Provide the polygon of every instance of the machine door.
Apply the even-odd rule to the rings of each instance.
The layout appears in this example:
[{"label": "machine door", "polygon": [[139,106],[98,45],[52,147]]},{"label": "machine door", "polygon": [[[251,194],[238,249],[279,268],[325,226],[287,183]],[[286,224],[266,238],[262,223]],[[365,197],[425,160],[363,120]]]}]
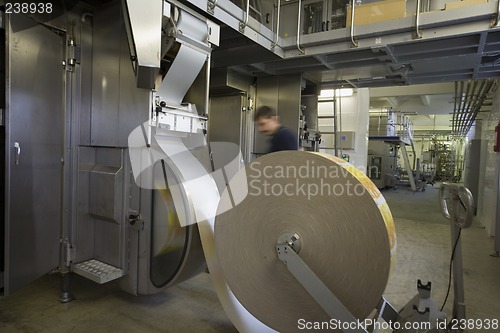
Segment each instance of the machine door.
[{"label": "machine door", "polygon": [[6,194],[4,207],[5,219],[5,238],[2,243],[5,259],[0,276],[0,286],[5,296],[22,287],[57,267],[59,262],[59,241],[61,216],[62,134],[63,79],[64,71],[62,66],[63,54],[63,38],[42,25],[33,26],[33,21],[21,14],[16,14],[7,19],[6,34],[6,94],[7,104],[6,111],[5,164],[6,168],[5,179]]}]

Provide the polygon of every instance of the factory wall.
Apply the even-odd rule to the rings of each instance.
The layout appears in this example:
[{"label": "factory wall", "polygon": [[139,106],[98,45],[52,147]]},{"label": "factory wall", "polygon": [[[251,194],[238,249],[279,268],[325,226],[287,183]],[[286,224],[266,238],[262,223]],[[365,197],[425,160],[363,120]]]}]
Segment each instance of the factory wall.
[{"label": "factory wall", "polygon": [[[369,103],[370,97],[368,88],[357,89],[353,96],[337,98],[338,131],[344,134],[350,132],[354,132],[354,136],[353,149],[348,149],[341,139],[338,146],[339,150],[339,155],[343,153],[349,155],[349,162],[357,167],[364,172],[366,171],[368,148]],[[320,145],[320,152],[335,155],[333,134],[326,134],[322,136],[323,141]],[[333,115],[334,103],[332,99],[327,101],[322,101],[318,103],[318,116],[329,116]],[[333,118],[320,118],[318,121],[318,129],[322,132],[333,132]]]}]

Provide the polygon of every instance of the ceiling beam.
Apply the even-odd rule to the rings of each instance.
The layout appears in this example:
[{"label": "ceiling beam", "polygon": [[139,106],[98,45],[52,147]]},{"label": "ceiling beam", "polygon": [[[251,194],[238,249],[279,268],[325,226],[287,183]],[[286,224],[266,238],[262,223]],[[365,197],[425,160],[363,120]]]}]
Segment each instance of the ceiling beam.
[{"label": "ceiling beam", "polygon": [[424,106],[428,106],[430,105],[430,101],[431,97],[430,95],[420,95],[421,101],[422,99],[422,103]]},{"label": "ceiling beam", "polygon": [[423,84],[408,86],[383,87],[377,88],[372,88],[370,91],[370,97],[385,97],[389,96],[393,97],[400,96],[412,96],[423,95],[446,94],[454,93],[454,83],[453,82],[449,83],[441,83]]},{"label": "ceiling beam", "polygon": [[399,103],[398,99],[396,98],[398,97],[385,97],[385,98],[392,107],[398,107]]}]

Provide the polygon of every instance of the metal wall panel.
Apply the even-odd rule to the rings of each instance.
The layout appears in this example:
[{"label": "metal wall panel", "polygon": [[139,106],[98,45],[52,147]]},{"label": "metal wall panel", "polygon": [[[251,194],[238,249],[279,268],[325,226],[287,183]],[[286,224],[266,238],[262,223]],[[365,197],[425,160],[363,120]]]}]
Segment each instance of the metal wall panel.
[{"label": "metal wall panel", "polygon": [[91,128],[91,145],[112,146],[118,146],[119,102],[119,79],[120,63],[117,57],[120,53],[120,40],[119,38],[122,26],[122,20],[116,18],[121,16],[120,8],[116,5],[104,7],[94,13],[93,22],[93,49],[92,72],[92,105]]},{"label": "metal wall panel", "polygon": [[209,134],[208,134],[210,142],[229,142],[240,146],[241,140],[241,123],[243,100],[242,102],[243,97],[239,95],[235,96],[212,97],[210,101]]},{"label": "metal wall panel", "polygon": [[95,255],[94,250],[94,243],[93,239],[95,230],[95,221],[89,213],[90,199],[90,172],[95,164],[96,154],[94,147],[86,147],[82,146],[78,148],[78,159],[79,163],[78,178],[78,209],[76,228],[76,237],[74,241],[76,252],[75,262],[80,262],[93,259]]},{"label": "metal wall panel", "polygon": [[[59,241],[61,210],[62,136],[63,70],[61,64],[63,57],[63,39],[43,26],[33,26],[33,21],[22,15],[11,15],[8,21],[8,38],[7,42],[8,58],[6,159],[7,170],[6,225],[6,269],[5,294],[11,293],[58,266],[59,260]],[[19,143],[20,148],[19,161],[15,156],[15,142]]]},{"label": "metal wall panel", "polygon": [[[209,140],[212,144],[212,154],[214,171],[224,167],[239,155],[236,155],[243,150],[242,144],[243,118],[244,114],[242,110],[245,96],[237,95],[235,96],[228,96],[214,97],[210,99],[210,111],[208,133]],[[238,146],[230,147],[216,143],[231,143]],[[235,152],[228,150],[235,147]]]},{"label": "metal wall panel", "polygon": [[119,79],[120,86],[119,91],[120,95],[119,104],[119,122],[113,126],[118,126],[118,147],[128,147],[128,137],[133,130],[138,126],[142,124],[149,119],[150,103],[150,99],[151,91],[146,89],[141,89],[136,87],[136,79],[130,58],[130,53],[125,30],[122,23],[119,39],[120,41],[120,52],[119,56],[120,66]]},{"label": "metal wall panel", "polygon": [[119,3],[101,7],[99,11],[94,13],[92,87],[91,146],[127,147],[128,137],[133,129],[148,119],[150,90],[136,88],[136,81],[132,66],[126,33],[123,22],[122,11]]},{"label": "metal wall panel", "polygon": [[[6,74],[5,69],[6,71],[5,62],[5,29],[0,29],[0,79],[1,77],[0,84],[0,109],[5,109],[5,80]],[[2,126],[3,124],[3,118],[2,120]]]},{"label": "metal wall panel", "polygon": [[79,86],[80,98],[76,102],[79,109],[79,138],[78,145],[91,145],[91,122],[92,100],[92,39],[92,31],[91,20],[88,19],[81,24],[80,37],[81,52],[80,77],[80,88]]},{"label": "metal wall panel", "polygon": [[291,75],[279,76],[278,114],[282,125],[290,129],[294,135],[298,138],[299,130],[299,121],[301,101],[301,96],[302,78],[301,74],[295,74]]},{"label": "metal wall panel", "polygon": [[[0,29],[0,110],[2,118],[2,121],[0,125],[0,174],[5,175],[5,129],[4,122],[5,98],[5,80],[6,76],[5,55],[5,29]],[[5,212],[3,208],[0,214],[0,289],[3,285],[3,276],[5,268]],[[5,207],[5,178],[0,176],[0,207]]]},{"label": "metal wall panel", "polygon": [[118,210],[121,208],[121,196],[123,185],[123,171],[120,167],[95,165],[90,172],[90,213],[96,217],[102,219],[118,223],[121,216],[121,211]]},{"label": "metal wall panel", "polygon": [[[96,148],[96,165],[91,169],[90,184],[90,212],[92,213],[96,200],[100,200],[101,207],[105,207],[98,210],[100,215],[110,214],[113,217],[93,215],[95,219],[94,241],[95,251],[95,258],[108,264],[121,268],[123,267],[125,253],[123,229],[127,227],[124,223],[124,213],[123,197],[125,192],[123,179],[124,159],[124,150],[113,148]],[[112,170],[116,171],[116,175],[113,173],[108,173],[104,182],[97,184],[93,181],[92,172],[95,170]],[[96,197],[92,197],[96,190],[105,193]],[[98,180],[103,178],[97,177]]]},{"label": "metal wall panel", "polygon": [[[260,107],[264,106],[268,106],[277,109],[278,107],[278,88],[279,82],[278,77],[265,77],[257,79],[256,106],[255,111],[257,111]],[[254,144],[253,149],[253,153],[258,154],[264,154],[268,152],[270,148],[269,137],[262,134],[258,131],[257,127],[255,127]]]},{"label": "metal wall panel", "polygon": [[308,128],[311,129],[318,130],[317,118],[318,116],[318,97],[319,96],[316,95],[312,96],[302,96],[301,103],[301,104],[306,106],[306,110],[305,110],[304,114]]},{"label": "metal wall panel", "polygon": [[127,254],[125,250],[125,233],[128,226],[125,222],[125,215],[128,210],[126,202],[129,193],[125,181],[125,175],[128,171],[127,166],[128,160],[125,159],[125,150],[120,148],[92,147],[79,147],[78,215],[76,247],[77,252],[75,262],[80,262],[91,259],[97,259],[106,263],[123,269],[125,265],[125,258]]},{"label": "metal wall panel", "polygon": [[[256,111],[262,106],[269,106],[276,109],[282,125],[290,129],[298,138],[299,128],[299,120],[301,100],[301,88],[302,78],[300,74],[294,74],[292,75],[287,75],[270,77],[258,78],[257,83],[257,94]],[[255,127],[255,136],[253,153],[258,154],[263,154],[269,152],[269,138],[262,135]]]}]

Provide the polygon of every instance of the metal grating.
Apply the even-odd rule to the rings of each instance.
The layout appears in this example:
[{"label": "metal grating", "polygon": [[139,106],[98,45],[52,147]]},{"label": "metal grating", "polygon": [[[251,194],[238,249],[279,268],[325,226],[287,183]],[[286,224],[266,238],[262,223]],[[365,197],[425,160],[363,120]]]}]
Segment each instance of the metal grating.
[{"label": "metal grating", "polygon": [[91,280],[100,284],[103,284],[110,281],[114,280],[123,276],[124,274],[123,270],[100,261],[93,259],[87,261],[76,264],[72,267],[74,272]]}]

